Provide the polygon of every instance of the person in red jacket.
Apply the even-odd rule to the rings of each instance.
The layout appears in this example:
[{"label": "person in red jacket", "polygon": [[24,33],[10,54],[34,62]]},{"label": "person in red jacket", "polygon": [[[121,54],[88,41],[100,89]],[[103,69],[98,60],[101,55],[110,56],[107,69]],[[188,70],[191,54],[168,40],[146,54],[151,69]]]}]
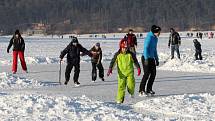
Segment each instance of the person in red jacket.
[{"label": "person in red jacket", "polygon": [[129,32],[125,35],[124,39],[127,40],[128,48],[130,51],[136,54],[137,40],[136,36],[135,35],[134,33],[133,35],[133,30],[131,29],[129,29]]},{"label": "person in red jacket", "polygon": [[12,71],[14,75],[17,71],[17,62],[18,54],[20,59],[21,65],[23,70],[27,73],[27,68],[24,56],[25,44],[24,39],[22,38],[20,33],[19,30],[16,30],[14,35],[11,39],[7,49],[7,53],[9,53],[9,51],[12,45],[13,45],[13,58]]}]

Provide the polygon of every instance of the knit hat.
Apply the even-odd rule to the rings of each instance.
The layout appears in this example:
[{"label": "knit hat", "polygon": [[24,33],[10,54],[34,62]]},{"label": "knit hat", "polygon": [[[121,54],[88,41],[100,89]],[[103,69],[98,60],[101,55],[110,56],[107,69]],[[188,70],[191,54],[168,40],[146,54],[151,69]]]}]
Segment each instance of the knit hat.
[{"label": "knit hat", "polygon": [[78,43],[78,41],[77,37],[73,37],[72,39],[72,43]]},{"label": "knit hat", "polygon": [[119,44],[120,49],[123,48],[127,48],[127,43],[126,39],[122,39]]},{"label": "knit hat", "polygon": [[157,33],[161,31],[161,28],[160,27],[156,25],[152,25],[151,30],[153,33]]},{"label": "knit hat", "polygon": [[100,43],[99,42],[95,44],[97,47],[100,47]]},{"label": "knit hat", "polygon": [[193,40],[194,43],[199,41],[196,39]]},{"label": "knit hat", "polygon": [[15,35],[18,34],[19,36],[20,33],[18,29],[15,31]]}]

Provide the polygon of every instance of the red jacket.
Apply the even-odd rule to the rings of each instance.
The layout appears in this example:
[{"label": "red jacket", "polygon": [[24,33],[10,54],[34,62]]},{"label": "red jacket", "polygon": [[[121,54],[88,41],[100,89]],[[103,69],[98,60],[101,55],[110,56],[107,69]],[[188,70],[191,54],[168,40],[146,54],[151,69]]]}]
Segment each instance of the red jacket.
[{"label": "red jacket", "polygon": [[125,34],[127,35],[123,38],[126,39],[128,43],[128,47],[134,47],[136,45],[137,47],[137,40],[135,34]]}]

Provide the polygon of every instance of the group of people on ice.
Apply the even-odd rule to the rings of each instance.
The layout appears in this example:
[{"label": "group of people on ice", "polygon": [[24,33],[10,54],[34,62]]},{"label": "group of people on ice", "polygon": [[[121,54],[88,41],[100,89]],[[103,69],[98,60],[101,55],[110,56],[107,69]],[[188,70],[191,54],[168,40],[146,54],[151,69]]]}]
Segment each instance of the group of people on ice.
[{"label": "group of people on ice", "polygon": [[[134,69],[134,65],[136,66],[139,77],[141,75],[141,69],[139,63],[136,57],[136,53],[137,41],[136,37],[133,33],[133,30],[130,29],[128,33],[119,43],[119,49],[114,55],[111,61],[107,74],[107,76],[110,76],[115,65],[117,66],[118,74],[118,84],[117,103],[123,103],[124,101],[126,86],[131,97],[134,97],[135,86]],[[92,67],[92,81],[95,81],[97,76],[96,67],[99,69],[99,76],[103,82],[104,80],[104,70],[101,62],[102,56],[102,51],[98,42],[96,45],[88,51],[82,45],[78,43],[78,38],[73,38],[71,43],[61,52],[60,56],[61,61],[67,53],[67,63],[65,75],[65,85],[67,85],[70,78],[70,74],[73,67],[75,68],[73,82],[74,80],[75,85],[79,85],[78,79],[80,71],[80,52],[84,53],[81,55],[87,55],[91,57]],[[159,64],[159,61],[157,53],[157,48],[158,36],[160,35],[161,29],[159,26],[153,25],[144,42],[144,53],[142,57],[142,62],[144,69],[144,75],[141,82],[139,92],[140,96],[151,94],[156,94],[152,89],[153,83],[155,79],[156,73],[156,68]]]},{"label": "group of people on ice", "polygon": [[[117,103],[124,103],[125,94],[126,86],[129,94],[134,97],[135,86],[134,69],[134,65],[136,66],[138,74],[136,75],[141,76],[141,70],[140,65],[136,57],[137,39],[131,28],[128,33],[119,43],[119,49],[114,55],[110,63],[109,70],[108,68],[107,76],[110,76],[115,65],[117,66],[118,74],[118,87],[117,100],[116,98]],[[104,82],[104,69],[101,61],[102,59],[102,50],[100,46],[100,43],[96,43],[89,51],[81,45],[78,41],[77,37],[73,37],[72,40],[66,48],[61,52],[60,57],[61,62],[66,54],[67,56],[67,64],[65,72],[65,80],[64,84],[67,85],[70,79],[70,75],[74,66],[74,72],[73,81],[76,86],[80,85],[79,79],[80,67],[80,56],[87,55],[91,57],[92,69],[92,81],[95,82],[97,77],[97,67],[99,71],[99,78]],[[139,88],[139,96],[150,95],[154,95],[155,93],[152,88],[156,75],[156,68],[159,64],[159,60],[157,52],[157,48],[158,38],[162,29],[156,25],[152,25],[150,31],[147,35],[144,41],[144,48],[141,60],[143,68],[144,74],[141,81]],[[17,71],[17,58],[19,54],[21,63],[23,70],[27,73],[27,69],[24,57],[25,44],[24,40],[21,36],[19,30],[16,30],[14,35],[11,39],[7,50],[8,54],[12,44],[13,46],[13,59],[12,72],[15,74]],[[181,39],[178,33],[172,27],[170,30],[170,35],[168,45],[169,48],[171,48],[171,59],[175,58],[174,57],[174,52],[175,50],[179,59],[180,59],[179,47],[181,43]],[[195,58],[200,60],[202,59],[201,52],[201,45],[196,38],[194,41],[193,40],[196,50]]]}]

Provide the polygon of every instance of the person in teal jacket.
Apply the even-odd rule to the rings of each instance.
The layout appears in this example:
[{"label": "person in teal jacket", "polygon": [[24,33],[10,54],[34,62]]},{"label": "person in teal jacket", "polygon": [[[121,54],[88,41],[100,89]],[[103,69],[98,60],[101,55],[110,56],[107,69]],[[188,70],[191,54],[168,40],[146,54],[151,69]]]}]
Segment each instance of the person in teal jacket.
[{"label": "person in teal jacket", "polygon": [[154,25],[151,27],[151,31],[147,34],[147,36],[144,41],[144,49],[143,54],[141,59],[142,61],[144,73],[142,80],[140,84],[139,91],[139,95],[141,96],[150,94],[152,95],[156,93],[152,90],[152,88],[156,75],[156,66],[160,65],[159,64],[159,60],[157,52],[157,48],[158,38],[160,34],[161,28],[158,26]]},{"label": "person in teal jacket", "polygon": [[135,54],[129,51],[127,47],[127,41],[124,39],[123,38],[120,42],[120,49],[115,54],[112,60],[111,61],[107,75],[108,77],[111,73],[112,75],[112,70],[115,64],[116,66],[117,64],[118,74],[118,90],[117,97],[116,99],[117,103],[123,103],[124,101],[126,86],[127,86],[128,93],[132,96],[130,97],[134,97],[135,83],[134,73],[134,69],[133,64],[134,66],[134,63],[138,70],[138,76],[140,76],[141,72],[140,66],[137,59]]}]

